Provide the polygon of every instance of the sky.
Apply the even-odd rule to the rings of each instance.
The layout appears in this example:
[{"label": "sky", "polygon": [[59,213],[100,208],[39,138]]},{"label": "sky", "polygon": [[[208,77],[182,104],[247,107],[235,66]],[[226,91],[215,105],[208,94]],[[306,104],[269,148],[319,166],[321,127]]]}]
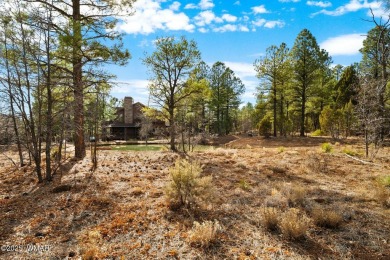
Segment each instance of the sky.
[{"label": "sky", "polygon": [[267,48],[273,45],[279,46],[283,41],[291,49],[300,30],[307,29],[312,33],[320,47],[328,52],[332,58],[334,65],[339,65],[347,66],[362,59],[359,52],[368,31],[374,27],[372,21],[372,13],[377,17],[388,17],[389,13],[380,1],[357,0],[321,1],[285,0],[255,1],[251,0],[191,0],[185,1],[163,0],[137,0],[133,6],[133,15],[125,18],[115,28],[124,34],[124,45],[130,52],[132,57],[125,67],[111,66],[107,69],[117,76],[116,84],[111,91],[111,95],[120,99],[126,96],[132,96],[135,102],[140,102],[146,105],[151,105],[147,88],[148,82],[151,76],[147,68],[141,61],[146,55],[150,55],[155,49],[154,42],[157,38],[171,36],[177,37],[184,36],[189,40],[195,41],[202,55],[202,60],[211,66],[218,61],[223,62],[235,72],[245,85],[246,91],[241,97],[242,104],[249,102],[256,104],[256,88],[259,84],[253,64],[255,60],[261,58],[265,53]]}]

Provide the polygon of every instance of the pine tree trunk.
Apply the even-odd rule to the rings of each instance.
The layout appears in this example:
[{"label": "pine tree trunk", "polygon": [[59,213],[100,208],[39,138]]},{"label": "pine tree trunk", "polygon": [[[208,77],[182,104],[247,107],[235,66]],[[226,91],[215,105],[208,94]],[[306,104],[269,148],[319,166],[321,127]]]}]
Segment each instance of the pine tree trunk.
[{"label": "pine tree trunk", "polygon": [[74,99],[74,134],[75,156],[78,160],[84,158],[86,154],[86,150],[84,136],[84,100],[82,72],[81,44],[82,42],[81,26],[80,19],[81,21],[80,8],[80,0],[73,0],[73,55],[72,66],[73,64],[73,77]]}]

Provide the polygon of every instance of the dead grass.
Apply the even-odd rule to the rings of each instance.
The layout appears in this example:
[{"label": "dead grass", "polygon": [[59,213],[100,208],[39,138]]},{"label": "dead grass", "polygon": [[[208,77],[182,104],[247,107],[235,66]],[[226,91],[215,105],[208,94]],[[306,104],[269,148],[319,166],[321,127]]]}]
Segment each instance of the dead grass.
[{"label": "dead grass", "polygon": [[218,221],[214,220],[215,221],[206,221],[200,224],[200,223],[195,221],[192,228],[189,232],[188,236],[188,240],[191,245],[198,246],[205,248],[207,248],[211,246],[213,242],[217,240],[218,231],[219,233],[222,229]]},{"label": "dead grass", "polygon": [[272,231],[276,231],[278,227],[279,222],[279,218],[281,214],[281,212],[279,209],[272,207],[264,207],[261,211],[261,221],[263,226],[268,230]]},{"label": "dead grass", "polygon": [[307,193],[306,188],[300,185],[285,185],[283,189],[283,193],[284,195],[287,199],[290,206],[304,206]]},{"label": "dead grass", "polygon": [[290,208],[290,209],[282,214],[280,218],[281,218],[278,225],[281,232],[284,237],[290,240],[299,240],[305,237],[307,230],[308,232],[309,224],[309,220],[299,209],[295,208]]},{"label": "dead grass", "polygon": [[318,226],[332,229],[336,229],[340,227],[342,225],[343,221],[343,216],[337,211],[331,209],[318,207],[315,207],[312,211],[312,213],[311,213],[314,223]]},{"label": "dead grass", "polygon": [[[0,156],[0,222],[0,245],[21,244],[52,245],[51,250],[43,252],[0,252],[0,259],[219,259],[390,259],[388,234],[390,218],[389,208],[383,203],[388,197],[388,185],[375,186],[387,181],[390,164],[390,150],[387,146],[379,152],[373,164],[364,164],[348,157],[342,152],[345,147],[354,151],[363,151],[363,145],[352,138],[334,146],[332,154],[320,152],[319,145],[332,140],[324,138],[269,138],[252,137],[230,140],[229,149],[219,148],[194,152],[186,156],[189,161],[198,161],[202,170],[200,177],[211,176],[215,200],[212,204],[208,199],[190,208],[183,207],[172,210],[164,195],[165,186],[170,182],[169,170],[180,155],[168,152],[98,151],[98,168],[92,175],[89,171],[92,160],[87,156],[84,160],[66,162],[51,184],[37,184],[33,167],[14,168],[10,162]],[[215,219],[224,230],[216,231]],[[18,159],[15,151],[6,155]],[[318,217],[315,212],[317,207],[323,211]],[[331,214],[332,210],[337,214],[336,218]]]},{"label": "dead grass", "polygon": [[381,179],[379,179],[375,181],[373,185],[375,190],[374,197],[375,200],[381,205],[386,208],[390,208],[390,189],[386,184],[386,183],[381,182]]}]

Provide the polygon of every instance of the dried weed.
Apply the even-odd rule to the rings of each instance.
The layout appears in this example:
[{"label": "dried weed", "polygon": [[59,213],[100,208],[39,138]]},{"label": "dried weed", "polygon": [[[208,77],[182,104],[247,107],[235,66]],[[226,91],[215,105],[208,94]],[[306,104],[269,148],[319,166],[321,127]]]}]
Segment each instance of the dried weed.
[{"label": "dried weed", "polygon": [[188,236],[188,240],[191,245],[206,248],[210,247],[212,243],[216,241],[218,232],[220,232],[222,229],[218,221],[214,219],[214,223],[213,221],[206,221],[201,224],[200,223],[195,221],[193,224],[192,230],[190,230]]},{"label": "dried weed", "polygon": [[279,228],[282,234],[286,239],[293,240],[299,240],[305,237],[307,231],[309,227],[309,221],[307,217],[298,209],[294,208],[290,208],[287,212],[283,213],[280,220],[279,221]]}]

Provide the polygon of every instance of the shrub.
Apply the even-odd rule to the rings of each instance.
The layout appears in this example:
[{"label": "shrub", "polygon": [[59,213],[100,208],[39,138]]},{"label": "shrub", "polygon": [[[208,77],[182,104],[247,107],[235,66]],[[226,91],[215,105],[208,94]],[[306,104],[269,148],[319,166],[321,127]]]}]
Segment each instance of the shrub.
[{"label": "shrub", "polygon": [[348,148],[344,148],[342,152],[348,155],[352,156],[356,156],[360,155],[359,152],[352,150]]},{"label": "shrub", "polygon": [[239,187],[243,190],[247,191],[251,189],[251,187],[249,183],[245,180],[241,179],[238,184]]},{"label": "shrub", "polygon": [[341,109],[333,109],[329,106],[326,106],[322,111],[320,115],[320,123],[321,127],[324,131],[325,132],[331,134],[332,138],[339,138],[340,133],[344,130],[344,126],[345,124],[342,111]]},{"label": "shrub", "polygon": [[319,129],[318,129],[311,133],[311,136],[315,137],[318,136],[323,136],[326,134],[324,132]]},{"label": "shrub", "polygon": [[286,193],[285,195],[288,200],[289,205],[294,206],[299,206],[297,205],[303,206],[304,204],[305,198],[307,193],[305,188],[301,186],[294,185],[294,186],[288,188],[285,192]]},{"label": "shrub", "polygon": [[381,204],[385,207],[389,208],[390,206],[390,189],[387,187],[390,187],[390,176],[384,176],[386,177],[378,178],[376,181],[375,186],[375,195],[374,195],[377,202]]},{"label": "shrub", "polygon": [[283,153],[285,151],[285,147],[281,146],[279,147],[278,148],[278,153]]},{"label": "shrub", "polygon": [[263,117],[263,118],[259,123],[259,134],[263,136],[268,137],[271,135],[272,127],[271,115],[267,115]]},{"label": "shrub", "polygon": [[319,155],[315,154],[309,154],[305,162],[305,166],[311,171],[313,172],[326,173],[328,169],[328,157],[322,154]]},{"label": "shrub", "polygon": [[329,143],[323,143],[321,146],[323,152],[328,153],[332,152],[333,148],[331,144]]},{"label": "shrub", "polygon": [[281,213],[280,210],[274,207],[264,207],[261,213],[262,215],[262,216],[261,220],[264,227],[269,230],[273,231],[277,230],[279,220],[278,218]]},{"label": "shrub", "polygon": [[386,187],[390,187],[390,175],[386,175],[388,176],[384,176],[378,179],[379,184],[380,184]]},{"label": "shrub", "polygon": [[307,218],[307,217],[302,214],[301,214],[299,210],[295,208],[290,208],[288,211],[283,214],[279,222],[279,228],[285,238],[292,240],[298,240],[304,238],[309,226],[309,222]]},{"label": "shrub", "polygon": [[173,167],[170,168],[170,175],[171,179],[170,183],[166,187],[165,192],[169,199],[179,204],[180,207],[184,205],[189,207],[193,204],[199,201],[203,201],[208,200],[209,202],[213,195],[212,178],[211,176],[204,177],[200,177],[202,170],[200,164],[197,162],[192,163],[184,159],[178,159]]},{"label": "shrub", "polygon": [[317,207],[313,209],[312,213],[312,217],[314,222],[317,226],[334,229],[339,228],[343,221],[343,218],[340,213],[337,212],[333,210],[328,209],[324,209]]},{"label": "shrub", "polygon": [[217,220],[213,220],[215,221],[206,221],[201,224],[200,223],[195,221],[192,228],[189,232],[188,240],[191,245],[199,246],[205,248],[209,247],[212,243],[216,241],[217,235],[220,230],[221,230],[221,226]]},{"label": "shrub", "polygon": [[264,201],[264,204],[268,207],[273,207],[277,208],[284,209],[288,207],[288,201],[287,199],[282,193],[275,189],[273,189],[270,196],[267,196]]}]

